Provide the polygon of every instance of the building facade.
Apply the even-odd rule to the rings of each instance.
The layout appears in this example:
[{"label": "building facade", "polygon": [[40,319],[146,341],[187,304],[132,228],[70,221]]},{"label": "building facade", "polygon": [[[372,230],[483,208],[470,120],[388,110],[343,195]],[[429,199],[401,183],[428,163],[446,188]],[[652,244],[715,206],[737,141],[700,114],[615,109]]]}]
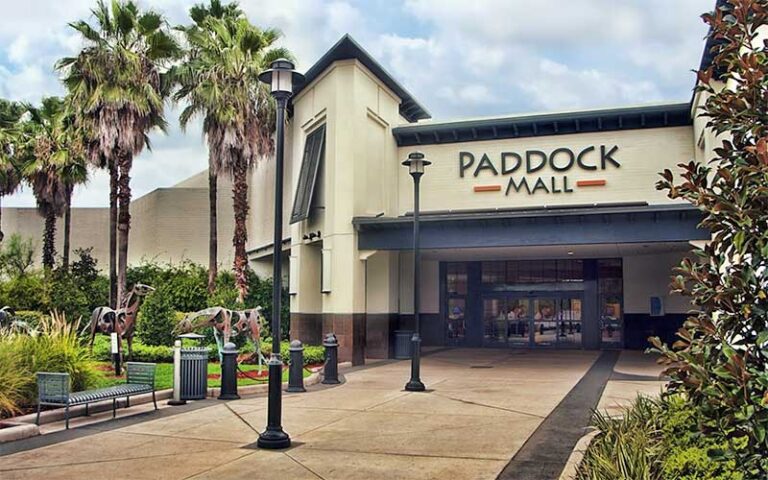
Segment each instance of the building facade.
[{"label": "building facade", "polygon": [[[712,148],[703,126],[693,122],[692,103],[672,104],[444,122],[430,121],[427,111],[349,36],[345,36],[306,72],[307,82],[296,88],[288,130],[286,160],[285,239],[281,249],[290,264],[291,337],[315,344],[331,330],[339,337],[341,358],[360,364],[366,359],[392,356],[394,331],[412,329],[412,230],[413,182],[402,162],[412,151],[421,151],[431,163],[421,181],[422,269],[421,302],[423,344],[496,348],[644,348],[651,334],[671,339],[691,306],[686,299],[669,293],[670,270],[691,252],[693,243],[707,241],[709,233],[697,227],[701,214],[689,204],[672,201],[654,187],[660,171],[680,163],[703,159]],[[257,232],[250,251],[254,265],[270,263],[273,248],[269,240],[273,168],[268,162],[253,174],[254,208],[250,231]]]},{"label": "building facade", "polygon": [[[149,262],[177,264],[186,261],[208,266],[209,212],[208,175],[206,170],[170,187],[157,189],[131,201],[131,224],[128,263],[134,265]],[[71,249],[90,249],[100,271],[107,272],[109,265],[109,208],[72,208]],[[232,244],[234,225],[231,182],[220,176],[217,195],[218,262],[221,268],[231,268],[234,258]],[[41,258],[42,240],[44,221],[35,208],[2,207],[2,229],[7,239],[12,233],[35,240],[36,250],[34,258],[38,263]],[[63,217],[57,220],[56,255],[61,255],[63,244]]]}]

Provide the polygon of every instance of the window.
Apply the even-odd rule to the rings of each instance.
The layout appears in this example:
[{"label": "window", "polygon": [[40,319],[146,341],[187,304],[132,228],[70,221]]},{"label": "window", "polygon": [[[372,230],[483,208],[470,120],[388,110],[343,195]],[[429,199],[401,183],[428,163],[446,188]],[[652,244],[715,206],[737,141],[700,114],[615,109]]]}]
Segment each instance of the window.
[{"label": "window", "polygon": [[623,292],[622,263],[620,259],[598,260],[598,270],[599,308],[600,318],[601,340],[604,346],[613,346],[620,347],[622,343],[623,324],[622,314],[623,310],[622,305]]},{"label": "window", "polygon": [[446,276],[446,280],[447,290],[449,294],[466,295],[467,291],[467,277],[466,264],[462,263],[450,263],[447,265]]},{"label": "window", "polygon": [[324,156],[325,125],[322,125],[307,136],[305,143],[303,158],[293,207],[290,222],[292,224],[308,218],[318,172],[320,164]]}]

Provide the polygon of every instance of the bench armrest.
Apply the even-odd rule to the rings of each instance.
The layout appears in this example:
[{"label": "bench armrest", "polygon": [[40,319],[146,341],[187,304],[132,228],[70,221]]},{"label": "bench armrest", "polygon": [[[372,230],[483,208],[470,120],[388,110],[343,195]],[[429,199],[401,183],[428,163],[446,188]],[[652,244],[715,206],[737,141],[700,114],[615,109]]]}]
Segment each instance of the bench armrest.
[{"label": "bench armrest", "polygon": [[126,362],[126,384],[135,384],[150,385],[154,390],[155,383],[156,363],[131,362]]},{"label": "bench armrest", "polygon": [[67,405],[69,401],[70,385],[70,377],[68,373],[37,372],[38,402],[61,404]]}]

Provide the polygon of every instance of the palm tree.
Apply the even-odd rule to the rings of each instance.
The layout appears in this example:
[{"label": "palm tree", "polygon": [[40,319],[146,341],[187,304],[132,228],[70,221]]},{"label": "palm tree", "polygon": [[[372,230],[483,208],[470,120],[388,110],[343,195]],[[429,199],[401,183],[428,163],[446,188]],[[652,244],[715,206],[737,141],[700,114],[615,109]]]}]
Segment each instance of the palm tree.
[{"label": "palm tree", "polygon": [[174,98],[187,104],[180,116],[180,122],[183,127],[196,115],[204,117],[203,130],[208,143],[210,168],[213,176],[224,170],[232,179],[235,228],[233,242],[235,253],[234,269],[240,302],[244,299],[248,289],[246,273],[247,259],[245,248],[247,237],[246,221],[248,212],[248,173],[256,160],[273,153],[274,106],[267,88],[257,80],[258,75],[274,60],[281,57],[292,58],[286,49],[273,46],[282,34],[276,29],[261,30],[250,23],[239,10],[230,10],[228,14],[218,16],[210,14],[201,18],[191,11],[195,25],[178,28],[184,32],[189,49],[185,61],[171,70],[172,78],[179,87]]},{"label": "palm tree", "polygon": [[166,123],[163,117],[164,102],[168,94],[162,71],[165,64],[180,56],[180,49],[169,31],[167,23],[162,15],[151,10],[140,11],[133,1],[112,0],[110,7],[103,0],[99,0],[92,12],[96,22],[94,26],[83,20],[69,24],[82,35],[86,47],[75,57],[61,59],[57,67],[65,72],[64,80],[75,104],[83,106],[83,114],[92,126],[96,148],[91,154],[103,157],[100,162],[116,169],[118,258],[117,273],[117,291],[118,303],[122,304],[126,290],[126,276],[130,219],[130,175],[134,157],[148,147],[148,132],[155,128],[165,129]]},{"label": "palm tree", "polygon": [[54,267],[55,251],[56,219],[64,214],[67,208],[68,190],[68,183],[79,177],[80,173],[73,173],[85,168],[83,147],[67,120],[63,99],[56,97],[43,98],[41,107],[28,106],[29,118],[22,125],[24,140],[22,150],[23,162],[22,173],[24,178],[30,185],[36,198],[38,211],[45,219],[43,239],[43,267],[48,271]]},{"label": "palm tree", "polygon": [[[24,111],[23,106],[17,103],[0,99],[0,201],[4,196],[13,194],[21,184],[21,177],[16,154],[18,137],[18,123]],[[2,241],[4,234],[0,228],[0,241]],[[2,211],[0,207],[0,215]]]},{"label": "palm tree", "polygon": [[[208,178],[209,182],[209,253],[208,290],[209,294],[213,294],[215,290],[218,267],[217,197],[218,193],[217,182],[220,165],[217,161],[213,151],[209,150]],[[197,4],[190,8],[189,14],[197,29],[204,31],[206,22],[209,17],[221,19],[226,18],[234,19],[243,18],[244,14],[236,2],[223,5],[220,0],[211,0],[209,4]],[[197,57],[200,52],[190,51],[188,55],[188,61],[183,68],[191,68],[192,59]],[[186,131],[187,121],[182,122],[182,128]],[[179,27],[183,31],[187,31],[185,27]],[[182,98],[177,95],[177,99]]]}]

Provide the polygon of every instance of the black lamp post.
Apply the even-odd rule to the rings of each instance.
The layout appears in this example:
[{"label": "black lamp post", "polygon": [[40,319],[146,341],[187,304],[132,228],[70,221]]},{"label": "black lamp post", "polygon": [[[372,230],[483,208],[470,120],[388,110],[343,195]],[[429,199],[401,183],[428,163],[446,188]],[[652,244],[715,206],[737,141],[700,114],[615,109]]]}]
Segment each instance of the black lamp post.
[{"label": "black lamp post", "polygon": [[266,449],[278,449],[290,447],[291,442],[289,435],[283,431],[281,422],[282,410],[282,361],[280,353],[280,331],[282,271],[283,190],[284,125],[286,108],[293,91],[293,85],[303,82],[304,76],[294,70],[294,64],[286,59],[279,59],[271,63],[271,68],[259,74],[259,80],[271,86],[271,92],[277,103],[276,129],[274,222],[273,255],[272,339],[273,345],[269,361],[268,414],[266,430],[258,436],[257,446]]},{"label": "black lamp post", "polygon": [[420,251],[419,224],[419,185],[426,166],[432,163],[426,160],[422,152],[412,152],[402,164],[408,167],[414,182],[414,192],[413,251],[414,259],[413,290],[414,296],[413,301],[415,329],[412,338],[412,350],[411,377],[404,390],[411,391],[424,391],[425,387],[420,378],[420,346],[421,342],[420,333]]}]

